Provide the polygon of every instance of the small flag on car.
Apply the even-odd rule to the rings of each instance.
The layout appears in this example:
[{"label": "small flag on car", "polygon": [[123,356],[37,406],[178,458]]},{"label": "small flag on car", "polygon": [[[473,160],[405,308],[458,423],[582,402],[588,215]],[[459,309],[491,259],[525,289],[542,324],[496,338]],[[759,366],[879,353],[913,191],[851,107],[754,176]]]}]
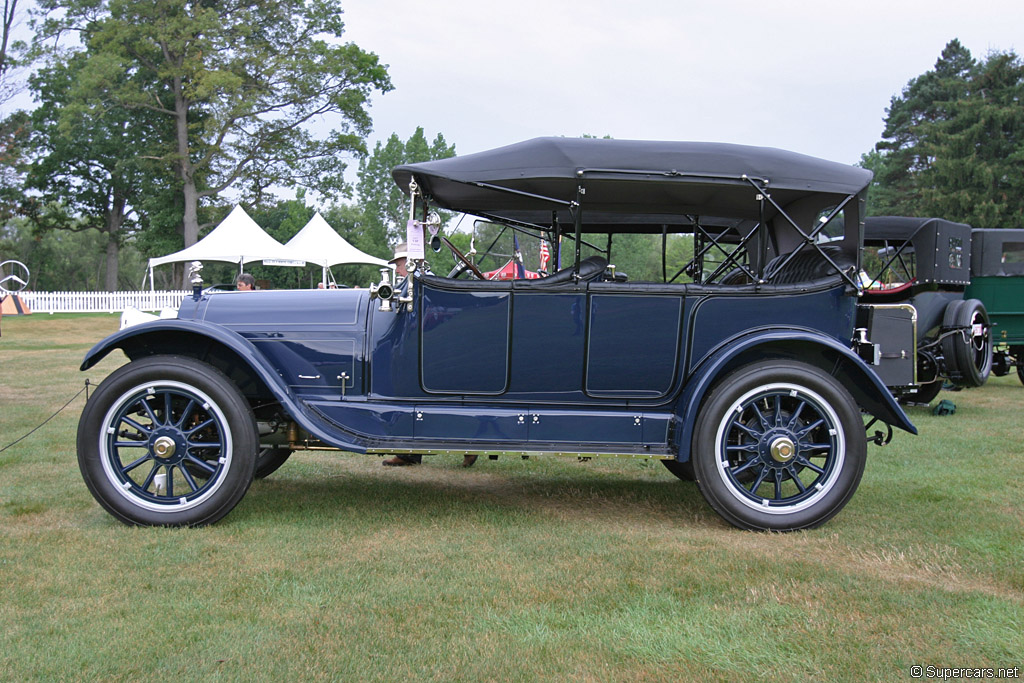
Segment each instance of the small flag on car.
[{"label": "small flag on car", "polygon": [[518,241],[517,235],[513,234],[514,244],[514,258],[516,270],[516,279],[526,279],[526,274],[525,267],[523,263],[520,245]]}]

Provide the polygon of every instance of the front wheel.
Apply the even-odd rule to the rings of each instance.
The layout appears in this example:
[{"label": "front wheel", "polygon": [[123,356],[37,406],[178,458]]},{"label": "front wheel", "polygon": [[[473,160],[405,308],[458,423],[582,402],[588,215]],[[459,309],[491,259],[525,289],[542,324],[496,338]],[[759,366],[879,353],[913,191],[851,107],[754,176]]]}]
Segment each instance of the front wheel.
[{"label": "front wheel", "polygon": [[849,393],[835,378],[814,367],[790,360],[756,362],[731,373],[715,386],[699,413],[692,446],[692,460],[696,482],[710,505],[730,523],[744,529],[785,531],[817,527],[838,513],[856,491],[866,462],[866,439],[860,411]]},{"label": "front wheel", "polygon": [[118,520],[130,524],[157,526],[195,526],[213,523],[223,517],[239,502],[251,484],[258,441],[255,419],[249,404],[231,381],[215,368],[191,358],[176,356],[152,356],[124,365],[103,381],[85,406],[79,423],[77,443],[79,465],[87,487],[99,503]]}]

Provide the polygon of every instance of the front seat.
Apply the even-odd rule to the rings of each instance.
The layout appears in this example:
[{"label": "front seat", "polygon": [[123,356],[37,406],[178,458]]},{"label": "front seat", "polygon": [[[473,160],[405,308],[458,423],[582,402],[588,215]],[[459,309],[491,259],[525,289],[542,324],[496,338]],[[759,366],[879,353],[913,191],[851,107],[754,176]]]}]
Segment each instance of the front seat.
[{"label": "front seat", "polygon": [[[608,266],[608,261],[602,257],[595,255],[582,260],[580,263],[580,281],[587,282],[592,281],[604,273]],[[545,278],[527,281],[532,285],[552,285],[571,281],[574,270],[572,266],[560,270]]]}]

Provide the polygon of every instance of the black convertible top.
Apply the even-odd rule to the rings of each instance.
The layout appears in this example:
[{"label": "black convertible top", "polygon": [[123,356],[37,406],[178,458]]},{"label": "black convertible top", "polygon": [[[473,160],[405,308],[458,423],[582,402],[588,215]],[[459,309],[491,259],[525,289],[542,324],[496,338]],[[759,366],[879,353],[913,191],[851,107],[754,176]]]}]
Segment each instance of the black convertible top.
[{"label": "black convertible top", "polygon": [[971,229],[968,225],[947,220],[942,218],[890,216],[873,216],[865,219],[864,237],[866,242],[897,241],[904,241],[911,240],[920,233],[944,228],[948,229],[957,228],[964,230],[969,234]]},{"label": "black convertible top", "polygon": [[823,207],[865,190],[872,177],[871,171],[779,149],[707,142],[667,142],[550,137],[534,139],[470,155],[395,167],[392,177],[407,194],[412,176],[434,206],[474,214],[486,214],[547,225],[552,222],[552,211],[557,212],[558,220],[571,222],[568,205],[577,199],[577,185],[581,183],[587,190],[582,202],[585,223],[678,223],[683,214],[734,219],[758,219],[760,210],[757,194],[767,191],[782,208],[796,200],[820,194]]},{"label": "black convertible top", "polygon": [[864,222],[864,243],[869,246],[880,246],[887,244],[895,248],[886,267],[895,262],[911,245],[916,255],[916,278],[919,284],[936,283],[942,285],[966,285],[970,283],[969,267],[971,263],[971,226],[939,218],[878,216],[866,218]]},{"label": "black convertible top", "polygon": [[1024,263],[1021,259],[1024,254],[1024,229],[1000,228],[1002,229],[977,229],[972,232],[972,253],[971,270],[972,276],[1024,276]]}]

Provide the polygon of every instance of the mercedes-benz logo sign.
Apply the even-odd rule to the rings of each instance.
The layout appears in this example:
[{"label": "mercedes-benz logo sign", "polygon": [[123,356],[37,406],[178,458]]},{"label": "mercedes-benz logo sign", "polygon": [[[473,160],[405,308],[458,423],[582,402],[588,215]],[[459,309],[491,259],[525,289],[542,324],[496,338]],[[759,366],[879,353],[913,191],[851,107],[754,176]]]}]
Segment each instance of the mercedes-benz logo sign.
[{"label": "mercedes-benz logo sign", "polygon": [[28,285],[30,274],[29,269],[21,262],[14,260],[8,260],[0,263],[0,291],[9,294],[15,294],[25,289]]}]

